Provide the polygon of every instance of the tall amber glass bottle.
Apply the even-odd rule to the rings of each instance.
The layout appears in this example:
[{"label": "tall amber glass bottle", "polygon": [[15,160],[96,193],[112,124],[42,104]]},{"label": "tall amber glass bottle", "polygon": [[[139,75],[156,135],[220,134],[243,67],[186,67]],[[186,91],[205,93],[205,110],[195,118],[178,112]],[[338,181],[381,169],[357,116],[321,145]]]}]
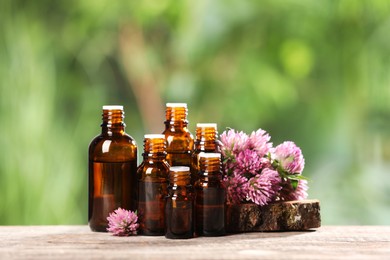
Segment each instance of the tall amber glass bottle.
[{"label": "tall amber glass bottle", "polygon": [[199,166],[199,153],[221,153],[221,144],[218,138],[217,123],[198,123],[196,127],[196,136],[194,146],[194,150],[192,154],[192,161],[191,174],[192,182],[195,183],[198,177],[198,173],[200,169]]},{"label": "tall amber glass bottle", "polygon": [[219,153],[200,153],[200,166],[199,179],[195,182],[196,203],[195,201],[196,211],[196,234],[200,236],[220,236],[225,234],[225,211],[226,191],[222,181],[221,158]]},{"label": "tall amber glass bottle", "polygon": [[166,160],[166,143],[165,136],[161,134],[144,135],[144,146],[143,161],[139,167],[137,172],[138,186],[138,212],[140,228],[140,234],[149,235],[165,235],[165,205],[167,193],[167,186],[169,170],[169,165]]},{"label": "tall amber glass bottle", "polygon": [[165,235],[167,238],[178,239],[191,238],[194,234],[194,195],[193,188],[191,184],[190,168],[183,166],[177,166],[173,167],[170,167],[169,178],[168,195],[166,205],[165,217],[166,221],[166,231]]},{"label": "tall amber glass bottle", "polygon": [[109,213],[119,207],[130,210],[136,210],[136,181],[137,159],[137,148],[135,140],[125,132],[124,113],[123,106],[103,106],[102,122],[101,127],[101,134],[94,138],[89,145],[89,202],[88,219],[91,230],[105,232],[108,224],[107,219]]},{"label": "tall amber glass bottle", "polygon": [[191,156],[193,149],[194,140],[192,135],[187,128],[188,124],[187,115],[188,111],[187,108],[187,104],[183,103],[166,103],[166,114],[165,129],[163,133],[165,135],[167,142],[167,160],[170,166],[186,166],[191,167]]}]

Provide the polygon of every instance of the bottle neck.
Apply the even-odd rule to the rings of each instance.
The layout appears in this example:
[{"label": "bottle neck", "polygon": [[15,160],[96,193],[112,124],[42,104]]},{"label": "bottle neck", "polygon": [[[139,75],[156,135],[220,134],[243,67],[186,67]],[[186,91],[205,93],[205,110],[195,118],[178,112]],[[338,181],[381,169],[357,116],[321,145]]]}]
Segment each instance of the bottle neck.
[{"label": "bottle neck", "polygon": [[123,134],[126,126],[123,120],[124,118],[124,111],[119,109],[103,109],[102,118],[102,125],[101,123],[102,133],[104,134],[109,133],[107,134],[116,133]]},{"label": "bottle neck", "polygon": [[144,160],[163,160],[165,159],[167,154],[166,149],[166,143],[165,136],[163,135],[145,135],[144,142],[144,151],[143,156]]},{"label": "bottle neck", "polygon": [[[186,186],[190,185],[191,181],[191,177],[189,169],[187,170],[181,171],[183,170],[177,171],[179,170],[172,170],[172,168],[176,168],[175,167],[171,167],[169,174],[169,180],[170,186]],[[181,167],[184,168],[189,168],[187,167]]]},{"label": "bottle neck", "polygon": [[198,124],[196,130],[195,150],[202,151],[218,151],[218,142],[217,138],[218,134],[216,127],[216,124]]},{"label": "bottle neck", "polygon": [[171,128],[178,129],[187,129],[188,123],[187,119],[186,121],[164,121],[165,127],[167,129],[173,129]]},{"label": "bottle neck", "polygon": [[199,165],[200,173],[201,175],[206,176],[214,175],[217,176],[222,175],[222,172],[221,161],[220,157],[211,157],[207,158],[203,157],[200,157]]},{"label": "bottle neck", "polygon": [[196,131],[196,140],[200,142],[215,142],[217,139],[218,133],[216,127],[201,126],[197,126]]},{"label": "bottle neck", "polygon": [[173,128],[171,127],[178,128],[186,128],[188,125],[187,115],[188,113],[187,107],[166,106],[166,121],[164,122],[166,126],[166,129]]},{"label": "bottle neck", "polygon": [[206,151],[219,152],[219,145],[218,141],[215,140],[211,141],[204,141],[196,140],[195,143],[195,151],[200,151],[198,152]]}]

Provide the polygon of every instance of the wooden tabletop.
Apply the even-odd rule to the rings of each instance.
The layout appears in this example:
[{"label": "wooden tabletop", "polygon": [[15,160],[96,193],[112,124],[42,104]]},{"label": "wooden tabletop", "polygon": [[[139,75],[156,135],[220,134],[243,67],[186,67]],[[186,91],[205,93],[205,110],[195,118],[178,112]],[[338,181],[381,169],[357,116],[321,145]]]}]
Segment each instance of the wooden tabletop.
[{"label": "wooden tabletop", "polygon": [[132,237],[116,237],[108,233],[99,233],[91,232],[87,226],[0,226],[0,259],[170,259],[299,259],[390,259],[390,226],[327,226],[319,228],[314,231],[298,232],[290,232],[250,233],[238,234],[221,237],[202,237],[186,240],[172,240],[161,237],[136,236]]}]

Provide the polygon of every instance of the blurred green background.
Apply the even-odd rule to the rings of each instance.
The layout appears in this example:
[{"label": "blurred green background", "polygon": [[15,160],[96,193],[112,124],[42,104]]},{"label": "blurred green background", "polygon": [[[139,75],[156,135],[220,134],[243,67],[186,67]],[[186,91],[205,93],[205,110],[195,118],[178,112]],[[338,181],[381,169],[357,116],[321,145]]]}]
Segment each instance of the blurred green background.
[{"label": "blurred green background", "polygon": [[248,0],[170,1],[47,0],[36,1],[6,0],[0,3],[0,224],[87,224],[87,151],[90,140],[100,132],[101,106],[107,104],[121,104],[125,106],[127,132],[136,139],[141,155],[143,134],[163,132],[165,102],[188,102],[190,129],[194,134],[195,122],[217,122],[220,134],[227,126],[248,132],[261,127],[269,132],[275,146],[285,140],[293,140],[302,148],[306,161],[305,175],[310,178],[309,197],[321,200],[323,224],[390,224],[390,2],[385,0],[366,0],[317,1],[305,0],[261,1]]}]

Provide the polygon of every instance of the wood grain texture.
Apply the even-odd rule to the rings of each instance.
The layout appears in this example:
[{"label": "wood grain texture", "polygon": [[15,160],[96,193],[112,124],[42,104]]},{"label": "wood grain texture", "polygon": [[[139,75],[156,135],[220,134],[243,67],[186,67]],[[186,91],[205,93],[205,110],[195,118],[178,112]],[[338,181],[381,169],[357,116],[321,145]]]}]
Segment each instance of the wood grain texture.
[{"label": "wood grain texture", "polygon": [[299,259],[389,259],[390,253],[390,226],[324,226],[315,231],[295,232],[256,232],[231,235],[222,237],[202,237],[186,240],[170,240],[163,237],[148,237],[144,236],[124,237],[115,237],[108,233],[92,233],[87,226],[0,226],[0,259],[170,259]]},{"label": "wood grain texture", "polygon": [[320,227],[321,225],[320,204],[318,200],[302,200],[296,201],[276,202],[262,207],[252,203],[227,206],[227,220],[226,227],[228,232],[233,233],[259,231],[302,231]]}]

